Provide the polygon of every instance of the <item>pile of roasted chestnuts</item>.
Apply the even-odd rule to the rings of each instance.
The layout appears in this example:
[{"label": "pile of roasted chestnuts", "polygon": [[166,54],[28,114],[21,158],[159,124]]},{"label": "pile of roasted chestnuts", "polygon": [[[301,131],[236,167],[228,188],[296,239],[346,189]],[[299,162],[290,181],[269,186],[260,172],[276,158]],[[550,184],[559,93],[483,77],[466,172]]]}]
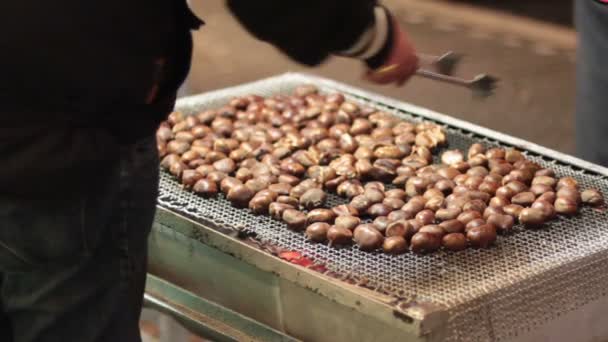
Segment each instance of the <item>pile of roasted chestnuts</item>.
[{"label": "pile of roasted chestnuts", "polygon": [[[442,126],[427,122],[417,123],[407,122],[387,113],[353,103],[339,93],[323,95],[313,85],[298,87],[291,96],[280,95],[266,98],[254,95],[235,98],[224,107],[191,115],[173,112],[157,131],[157,146],[162,159],[161,166],[178,179],[185,188],[201,196],[214,196],[221,192],[232,205],[285,222],[289,229],[303,232],[311,241],[336,245],[356,244],[363,251],[383,251],[391,254],[432,252],[441,249],[459,251],[468,247],[485,248],[493,245],[498,234],[507,234],[517,222],[529,228],[543,227],[558,215],[575,215],[582,204],[603,207],[603,195],[595,189],[580,191],[578,182],[572,177],[558,178],[552,170],[543,168],[515,149],[487,148],[480,144],[473,144],[468,151],[448,150],[440,154],[441,164],[433,164],[433,153],[448,142]],[[347,199],[348,203],[329,208],[326,203],[329,192]]]}]

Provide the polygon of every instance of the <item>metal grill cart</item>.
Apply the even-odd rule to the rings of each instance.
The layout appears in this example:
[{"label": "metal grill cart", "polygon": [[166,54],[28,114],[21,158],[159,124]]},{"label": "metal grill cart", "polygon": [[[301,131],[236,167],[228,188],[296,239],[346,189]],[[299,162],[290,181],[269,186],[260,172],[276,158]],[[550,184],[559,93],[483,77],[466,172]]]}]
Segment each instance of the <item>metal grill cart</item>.
[{"label": "metal grill cart", "polygon": [[[608,310],[606,302],[608,271],[608,214],[586,207],[574,218],[560,218],[541,231],[517,228],[513,235],[499,239],[495,247],[485,250],[470,249],[457,253],[441,252],[424,256],[409,253],[398,256],[362,252],[355,247],[335,248],[306,241],[304,235],[287,230],[282,223],[265,216],[256,216],[244,209],[233,208],[221,195],[213,199],[204,199],[186,191],[168,174],[162,173],[158,211],[150,242],[150,273],[146,297],[147,304],[172,314],[194,330],[214,340],[393,341],[560,340],[579,341],[608,336],[606,325],[599,317]],[[467,149],[472,142],[481,142],[488,146],[512,146],[524,151],[529,158],[555,170],[559,176],[574,175],[584,188],[593,187],[608,195],[608,170],[548,149],[446,116],[329,80],[307,75],[290,73],[249,84],[183,99],[177,108],[188,114],[225,104],[231,97],[253,93],[263,95],[286,93],[303,84],[315,84],[324,92],[341,92],[352,99],[412,121],[428,120],[442,124],[448,133],[449,148]],[[294,252],[313,263],[305,267],[289,261],[284,252]],[[329,205],[341,203],[342,199],[332,196]]]}]

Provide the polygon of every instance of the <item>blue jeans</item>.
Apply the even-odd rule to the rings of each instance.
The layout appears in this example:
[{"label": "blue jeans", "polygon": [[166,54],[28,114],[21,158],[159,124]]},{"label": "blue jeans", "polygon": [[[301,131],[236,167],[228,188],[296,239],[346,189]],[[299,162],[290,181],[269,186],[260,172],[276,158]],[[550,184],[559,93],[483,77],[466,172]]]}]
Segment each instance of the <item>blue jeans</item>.
[{"label": "blue jeans", "polygon": [[150,137],[132,145],[122,147],[110,172],[91,175],[90,181],[102,185],[95,190],[81,189],[80,194],[72,199],[63,199],[60,193],[53,200],[29,199],[17,199],[5,194],[0,195],[0,341],[5,342],[140,341],[138,322],[141,310],[146,273],[147,251],[147,239],[153,220],[158,189],[158,159],[154,137]]}]

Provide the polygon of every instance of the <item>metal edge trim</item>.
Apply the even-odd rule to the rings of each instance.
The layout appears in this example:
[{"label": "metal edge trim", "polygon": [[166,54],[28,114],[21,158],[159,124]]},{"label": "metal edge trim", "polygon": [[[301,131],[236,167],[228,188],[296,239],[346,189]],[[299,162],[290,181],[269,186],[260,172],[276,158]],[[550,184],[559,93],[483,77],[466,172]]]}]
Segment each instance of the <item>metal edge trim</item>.
[{"label": "metal edge trim", "polygon": [[[144,296],[146,306],[168,314],[180,321],[191,323],[200,330],[194,332],[206,334],[208,338],[219,339],[226,341],[237,341],[247,335],[251,341],[299,341],[281,332],[234,311],[195,295],[189,291],[168,282],[154,275],[147,274],[146,292]],[[214,312],[221,312],[224,319],[215,319]],[[252,330],[256,334],[249,334]]]},{"label": "metal edge trim", "polygon": [[[202,337],[217,339],[219,341],[238,341],[224,332],[210,327],[202,320],[194,315],[190,310],[186,310],[179,308],[169,301],[154,294],[148,293],[144,293],[144,306],[159,312],[170,316],[176,320],[189,331]],[[191,324],[194,324],[201,327],[199,331],[192,331],[191,327],[185,327]]]},{"label": "metal edge trim", "polygon": [[447,323],[447,312],[444,308],[431,303],[420,302],[404,303],[399,303],[398,299],[358,286],[349,284],[340,280],[304,267],[287,262],[265,251],[253,247],[233,237],[220,232],[208,226],[184,216],[159,206],[157,210],[157,218],[155,222],[164,226],[183,225],[177,233],[184,234],[183,231],[194,228],[203,231],[196,240],[266,272],[272,273],[328,299],[367,315],[373,312],[373,316],[381,321],[397,327],[406,332],[419,336],[430,333],[436,328]]}]

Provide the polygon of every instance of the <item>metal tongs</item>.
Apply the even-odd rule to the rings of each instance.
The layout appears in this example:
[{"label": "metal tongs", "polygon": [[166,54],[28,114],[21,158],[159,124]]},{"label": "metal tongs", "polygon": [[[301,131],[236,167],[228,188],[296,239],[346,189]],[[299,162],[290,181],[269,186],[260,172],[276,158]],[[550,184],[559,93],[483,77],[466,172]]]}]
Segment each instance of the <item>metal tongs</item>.
[{"label": "metal tongs", "polygon": [[431,79],[465,87],[473,91],[473,94],[482,97],[487,97],[493,94],[498,79],[490,75],[484,74],[480,74],[471,79],[465,79],[458,77],[452,76],[454,70],[463,56],[450,51],[440,56],[422,54],[418,54],[419,60],[423,63],[432,65],[436,70],[436,72],[424,68],[420,68],[416,71],[416,75]]}]

